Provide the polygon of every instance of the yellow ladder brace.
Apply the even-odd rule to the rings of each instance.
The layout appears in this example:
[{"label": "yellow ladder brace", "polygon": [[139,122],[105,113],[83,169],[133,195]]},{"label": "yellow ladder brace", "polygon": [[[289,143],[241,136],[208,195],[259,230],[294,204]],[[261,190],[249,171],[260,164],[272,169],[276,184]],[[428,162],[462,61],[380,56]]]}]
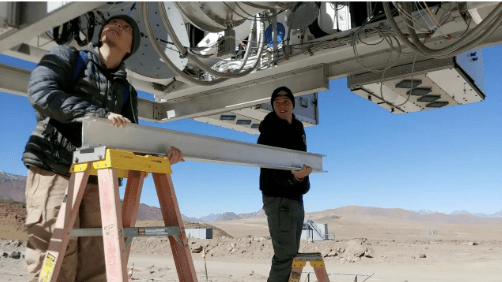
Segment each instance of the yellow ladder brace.
[{"label": "yellow ladder brace", "polygon": [[73,164],[70,170],[71,173],[82,172],[86,170],[91,164],[90,175],[97,175],[97,169],[116,168],[117,172],[119,178],[127,178],[129,170],[141,171],[146,172],[171,174],[172,172],[169,160],[167,157],[158,157],[149,155],[143,156],[132,153],[134,152],[107,148],[105,155],[105,159],[91,162]]}]

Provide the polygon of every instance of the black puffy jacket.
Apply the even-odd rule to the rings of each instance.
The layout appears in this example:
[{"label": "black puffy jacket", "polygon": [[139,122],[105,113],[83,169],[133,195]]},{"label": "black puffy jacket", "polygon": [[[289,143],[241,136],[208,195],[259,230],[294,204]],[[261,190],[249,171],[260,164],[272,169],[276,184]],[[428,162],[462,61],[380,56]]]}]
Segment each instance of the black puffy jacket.
[{"label": "black puffy jacket", "polygon": [[[287,121],[280,119],[274,112],[270,112],[260,124],[259,128],[260,134],[258,140],[258,144],[266,145],[301,151],[307,151],[305,130],[302,123],[294,117],[291,125]],[[260,189],[264,195],[276,197],[283,197],[300,200],[302,199],[302,195],[308,192],[310,188],[309,176],[300,181],[296,180],[290,170],[281,170],[261,168],[260,175]]]},{"label": "black puffy jacket", "polygon": [[[56,47],[46,54],[31,74],[29,82],[28,93],[29,100],[36,112],[37,124],[29,139],[22,158],[23,162],[27,167],[34,166],[68,176],[74,150],[82,145],[82,119],[89,117],[107,118],[109,112],[121,114],[137,124],[137,94],[134,88],[127,83],[127,75],[124,63],[113,70],[108,70],[100,58],[97,46],[91,44],[83,50],[87,52],[88,58],[78,77],[73,78],[75,64],[80,52],[73,47],[64,45]],[[124,87],[130,87],[129,94],[124,102]]]}]

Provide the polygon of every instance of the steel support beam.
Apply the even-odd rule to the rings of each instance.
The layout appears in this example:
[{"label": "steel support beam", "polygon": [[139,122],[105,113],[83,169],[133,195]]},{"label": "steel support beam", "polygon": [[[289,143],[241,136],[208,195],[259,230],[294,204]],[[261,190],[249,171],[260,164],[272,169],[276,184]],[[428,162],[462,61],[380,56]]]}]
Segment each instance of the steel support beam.
[{"label": "steel support beam", "polygon": [[185,160],[238,165],[289,170],[301,168],[305,164],[311,167],[314,172],[323,172],[322,165],[322,155],[274,147],[235,141],[171,130],[133,124],[128,124],[126,128],[120,128],[113,126],[107,119],[85,119],[83,123],[83,138],[82,142],[83,148],[104,147],[158,155],[165,155],[171,146],[178,147],[183,153]]},{"label": "steel support beam", "polygon": [[44,32],[75,18],[104,4],[104,2],[72,2],[52,12],[48,13],[48,2],[18,2],[15,8],[17,9],[16,14],[20,19],[14,19],[15,25],[12,30],[0,35],[0,54],[22,43],[28,42],[28,41]]},{"label": "steel support beam", "polygon": [[273,75],[260,79],[250,81],[229,87],[220,88],[204,92],[196,96],[167,102],[162,104],[161,114],[163,119],[174,120],[206,116],[224,112],[246,108],[269,101],[271,94],[275,88],[282,86],[288,86],[296,96],[327,90],[329,89],[328,74],[324,65],[320,65]]},{"label": "steel support beam", "polygon": [[[151,93],[167,101],[161,103],[140,99],[140,118],[157,122],[164,122],[187,118],[196,118],[241,109],[267,101],[272,89],[281,85],[289,86],[297,94],[310,93],[327,89],[327,80],[336,79],[368,72],[368,69],[357,61],[351,42],[340,43],[340,38],[353,32],[353,29],[311,41],[324,41],[340,45],[324,49],[314,50],[312,54],[304,54],[293,56],[288,60],[280,61],[277,66],[261,71],[257,71],[241,78],[235,78],[214,86],[203,86],[187,84],[167,86],[173,79],[156,80],[144,78],[138,75],[132,76],[132,84],[136,89]],[[17,6],[24,5],[22,10],[16,8],[15,11],[23,12],[22,25],[18,25],[15,30],[0,34],[0,53],[24,59],[28,57],[39,57],[44,53],[43,49],[20,43],[27,43],[35,36],[54,26],[59,25],[83,13],[103,4],[94,2],[79,2],[71,3],[49,14],[34,10],[47,2],[16,2]],[[384,67],[392,50],[387,43],[372,45],[382,40],[378,33],[368,34],[364,32],[359,35],[365,43],[357,42],[356,46],[362,62],[367,66],[376,69]],[[426,41],[427,46],[438,49],[451,44],[457,40],[467,26],[456,10],[452,12],[453,19],[444,25],[442,29],[444,33],[458,35],[449,40],[439,37],[433,37]],[[20,74],[16,81],[4,76],[0,80],[0,89],[12,93],[23,95],[29,77],[24,70],[8,69],[8,72]],[[500,28],[476,48],[491,46],[502,43],[502,25]],[[324,73],[322,77],[312,77],[307,81],[304,71],[322,66]],[[371,30],[378,26],[385,28],[384,21],[366,25],[364,29]],[[415,56],[402,57],[396,65],[411,63]],[[403,53],[411,50],[405,45],[401,45]],[[0,71],[4,74],[5,66],[0,64]],[[417,65],[424,58],[416,57]],[[456,5],[453,3],[445,3],[445,5]],[[17,40],[15,44],[9,42]]]},{"label": "steel support beam", "polygon": [[3,92],[10,93],[18,95],[27,96],[27,91],[29,78],[31,71],[24,69],[0,63],[0,91]]},{"label": "steel support beam", "polygon": [[[27,92],[28,88],[29,79],[32,71],[0,63],[0,92],[9,93],[24,96],[28,96]],[[140,119],[152,121],[158,121],[160,118],[160,109],[161,107],[159,103],[152,101],[146,99],[138,98],[138,107],[139,115]]]},{"label": "steel support beam", "polygon": [[42,58],[48,51],[49,50],[47,50],[30,45],[23,43],[21,44],[16,46],[2,53],[6,55],[27,61],[29,61],[35,63],[39,63]]}]

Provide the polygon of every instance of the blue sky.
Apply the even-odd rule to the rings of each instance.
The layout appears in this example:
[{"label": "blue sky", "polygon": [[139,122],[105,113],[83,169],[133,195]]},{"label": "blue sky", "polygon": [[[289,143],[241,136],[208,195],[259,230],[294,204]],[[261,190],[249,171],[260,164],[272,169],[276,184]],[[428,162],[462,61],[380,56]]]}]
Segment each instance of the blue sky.
[{"label": "blue sky", "polygon": [[[407,114],[395,115],[352,93],[347,87],[346,79],[340,79],[330,82],[330,90],[319,93],[320,125],[306,129],[309,152],[325,154],[323,166],[327,173],[315,174],[311,177],[311,189],[304,199],[307,213],[349,205],[370,206],[389,208],[401,208],[413,210],[426,209],[447,213],[464,209],[472,213],[480,212],[490,214],[502,210],[502,96],[499,92],[502,87],[501,71],[502,53],[500,46],[483,49],[487,90],[485,102]],[[214,213],[232,212],[243,213],[258,211],[262,206],[258,184],[259,168],[192,162],[185,162],[173,166],[173,180],[180,205],[181,212],[187,216],[200,217]],[[0,133],[0,170],[13,174],[26,175],[27,171],[20,160],[26,142],[35,125],[35,114],[26,97],[0,92]],[[258,136],[234,131],[189,120],[159,124],[140,121],[141,124],[254,143]],[[158,206],[153,182],[150,176],[145,182],[141,203]],[[34,68],[34,64],[0,55],[0,62],[30,69]]]}]

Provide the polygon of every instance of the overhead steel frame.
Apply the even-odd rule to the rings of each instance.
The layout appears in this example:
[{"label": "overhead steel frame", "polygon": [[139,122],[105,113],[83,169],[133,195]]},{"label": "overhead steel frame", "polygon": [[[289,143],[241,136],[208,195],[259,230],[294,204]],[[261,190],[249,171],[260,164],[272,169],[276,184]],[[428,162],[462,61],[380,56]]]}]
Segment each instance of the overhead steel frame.
[{"label": "overhead steel frame", "polygon": [[48,2],[7,2],[8,8],[11,12],[9,16],[10,18],[8,23],[13,29],[1,35],[0,36],[0,53],[3,53],[37,36],[54,27],[65,23],[85,13],[103,5],[103,2],[71,2],[52,12],[48,12]]},{"label": "overhead steel frame", "polygon": [[[298,55],[272,68],[262,71],[255,72],[241,78],[237,78],[212,86],[202,86],[176,82],[172,79],[159,80],[142,77],[138,75],[132,77],[132,84],[136,89],[154,94],[159,102],[147,100],[140,100],[140,118],[157,122],[165,122],[185,118],[206,116],[216,113],[245,108],[262,103],[269,94],[273,86],[284,85],[291,85],[294,93],[310,93],[321,90],[325,90],[327,83],[318,81],[320,77],[316,77],[317,83],[310,83],[311,90],[301,84],[297,84],[306,73],[314,68],[322,66],[323,75],[322,80],[331,80],[367,72],[367,68],[358,63],[350,43],[346,43],[334,48],[315,51],[313,55],[307,54]],[[71,3],[48,15],[59,17],[56,23],[44,18],[38,21],[41,26],[34,31],[33,25],[18,30],[15,34],[8,34],[15,38],[18,45],[11,44],[12,50],[7,50],[0,48],[0,52],[16,57],[31,57],[36,63],[45,51],[34,46],[27,46],[19,45],[23,40],[19,37],[22,31],[25,41],[56,25],[60,24],[100,5],[95,3],[86,2],[84,3]],[[371,46],[356,42],[362,60],[373,68],[382,68],[386,63],[389,55],[392,50],[386,43]],[[450,34],[462,34],[466,26],[458,12],[452,12],[454,20],[442,27]],[[481,48],[502,43],[502,26],[496,32],[482,42],[478,47]],[[434,37],[428,40],[427,45],[433,48],[441,48],[453,43],[456,39],[448,40],[438,37]],[[0,89],[20,94],[18,87],[5,79],[0,83]],[[365,35],[361,34],[366,43],[376,43],[382,39],[378,34]],[[335,40],[352,31],[344,32],[335,34],[315,41]],[[396,66],[413,62],[413,56],[399,58]],[[28,81],[25,71],[19,71],[18,81]],[[73,12],[71,16],[67,15],[64,19],[58,13],[62,10]],[[383,24],[383,20],[365,27],[370,29]],[[0,38],[0,46],[6,46],[4,34]],[[403,44],[402,52],[410,52],[409,48]],[[0,65],[0,71],[6,70],[6,66]],[[418,56],[417,63],[425,58]],[[15,72],[14,68],[10,68],[9,72]],[[78,13],[75,8],[81,9]]]}]

